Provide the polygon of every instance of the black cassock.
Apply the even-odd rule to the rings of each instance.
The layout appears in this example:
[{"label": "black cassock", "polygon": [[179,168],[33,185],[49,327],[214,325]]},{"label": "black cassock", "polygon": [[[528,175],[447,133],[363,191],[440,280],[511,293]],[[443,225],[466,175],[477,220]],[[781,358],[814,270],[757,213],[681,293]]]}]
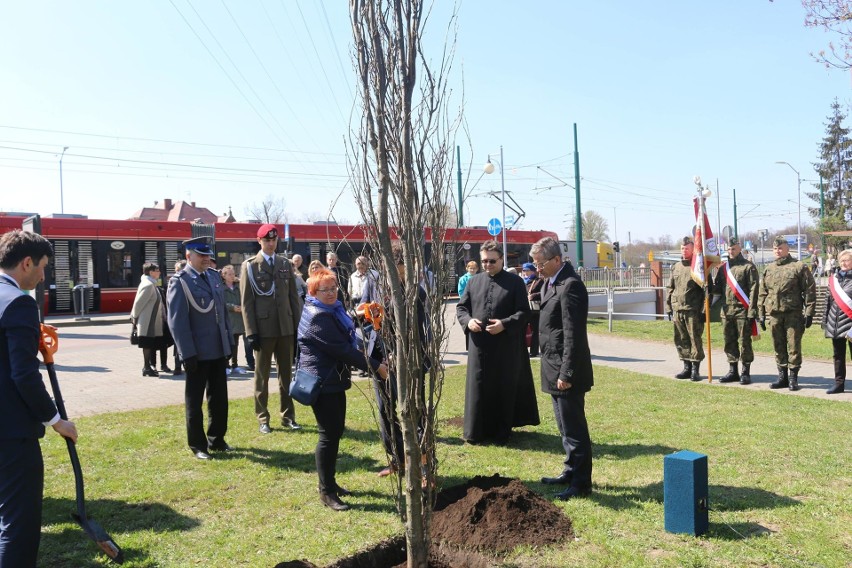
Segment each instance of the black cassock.
[{"label": "black cassock", "polygon": [[[509,437],[512,427],[540,424],[529,354],[524,345],[524,335],[530,311],[526,288],[523,279],[504,270],[492,277],[484,271],[471,277],[457,307],[457,319],[469,336],[469,349],[465,396],[464,439],[474,443],[489,440],[503,442]],[[500,319],[505,327],[503,332],[493,336],[484,330],[488,319]],[[482,321],[483,332],[470,332],[467,327],[470,318]]]}]

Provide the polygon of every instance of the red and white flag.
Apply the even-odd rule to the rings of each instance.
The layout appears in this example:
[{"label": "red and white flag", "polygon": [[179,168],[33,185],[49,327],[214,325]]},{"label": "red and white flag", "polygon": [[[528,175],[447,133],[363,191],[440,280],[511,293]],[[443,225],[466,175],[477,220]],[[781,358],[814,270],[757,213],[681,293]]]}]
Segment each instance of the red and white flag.
[{"label": "red and white flag", "polygon": [[694,231],[694,251],[691,263],[691,272],[693,280],[702,286],[706,285],[708,269],[721,263],[717,242],[713,235],[705,207],[705,198],[693,197],[693,201],[696,221]]}]

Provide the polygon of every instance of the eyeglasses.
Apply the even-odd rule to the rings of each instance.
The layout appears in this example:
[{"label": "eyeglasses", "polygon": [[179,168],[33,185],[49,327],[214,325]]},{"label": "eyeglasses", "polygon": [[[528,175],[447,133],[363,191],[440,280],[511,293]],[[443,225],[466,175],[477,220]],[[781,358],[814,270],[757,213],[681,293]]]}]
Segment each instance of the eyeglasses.
[{"label": "eyeglasses", "polygon": [[498,259],[483,259],[481,260],[482,264],[496,264],[498,261]]},{"label": "eyeglasses", "polygon": [[333,286],[329,288],[321,288],[317,290],[318,292],[323,293],[334,293],[336,294],[339,288],[338,286]]},{"label": "eyeglasses", "polygon": [[543,267],[548,263],[555,257],[552,257],[542,262],[534,262],[533,265],[537,268],[539,269]]}]

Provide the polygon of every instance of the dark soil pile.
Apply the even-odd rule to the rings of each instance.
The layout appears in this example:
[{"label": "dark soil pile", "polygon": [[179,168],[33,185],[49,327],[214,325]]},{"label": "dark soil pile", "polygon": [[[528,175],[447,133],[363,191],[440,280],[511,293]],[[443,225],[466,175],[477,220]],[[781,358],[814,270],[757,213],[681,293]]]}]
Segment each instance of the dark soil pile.
[{"label": "dark soil pile", "polygon": [[[445,489],[438,496],[432,519],[432,544],[429,562],[430,568],[483,568],[494,564],[491,556],[509,552],[518,545],[543,546],[573,539],[572,523],[557,506],[533,492],[517,479],[503,478],[496,474],[490,477],[477,476],[465,484]],[[326,568],[406,568],[405,537],[396,537],[331,564]],[[304,561],[293,561],[280,564],[275,568],[314,568],[314,564]]]},{"label": "dark soil pile", "polygon": [[491,477],[477,476],[464,485],[449,488],[439,493],[432,521],[432,539],[437,542],[447,542],[459,547],[472,548],[488,552],[506,553],[522,544],[540,546],[552,544],[573,538],[572,523],[557,506],[530,490],[521,481],[495,475]]}]

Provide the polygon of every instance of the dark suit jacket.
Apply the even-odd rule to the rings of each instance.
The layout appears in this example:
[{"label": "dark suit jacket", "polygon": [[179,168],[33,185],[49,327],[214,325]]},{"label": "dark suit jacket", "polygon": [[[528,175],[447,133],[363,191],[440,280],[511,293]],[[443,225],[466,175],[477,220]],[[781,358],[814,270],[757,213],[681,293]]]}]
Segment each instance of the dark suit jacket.
[{"label": "dark suit jacket", "polygon": [[[276,255],[274,268],[267,263],[261,251],[255,257],[244,261],[241,270],[241,280],[240,289],[246,336],[257,335],[262,338],[289,336],[296,336],[303,305],[298,293],[291,263]],[[256,294],[251,282],[251,275],[260,292],[267,292],[275,285],[275,293],[268,296]]]},{"label": "dark suit jacket", "polygon": [[44,422],[49,422],[58,412],[44,385],[39,370],[38,348],[40,335],[39,319],[36,301],[4,277],[0,276],[0,439],[41,438],[45,431]]},{"label": "dark suit jacket", "polygon": [[[547,393],[557,395],[566,395],[570,390],[589,391],[593,385],[593,372],[587,334],[588,302],[588,293],[584,284],[573,268],[571,264],[566,262],[547,291],[542,293],[539,334],[541,354],[541,378],[542,390]],[[572,383],[572,388],[567,391],[558,391],[557,386],[557,379]]]}]

